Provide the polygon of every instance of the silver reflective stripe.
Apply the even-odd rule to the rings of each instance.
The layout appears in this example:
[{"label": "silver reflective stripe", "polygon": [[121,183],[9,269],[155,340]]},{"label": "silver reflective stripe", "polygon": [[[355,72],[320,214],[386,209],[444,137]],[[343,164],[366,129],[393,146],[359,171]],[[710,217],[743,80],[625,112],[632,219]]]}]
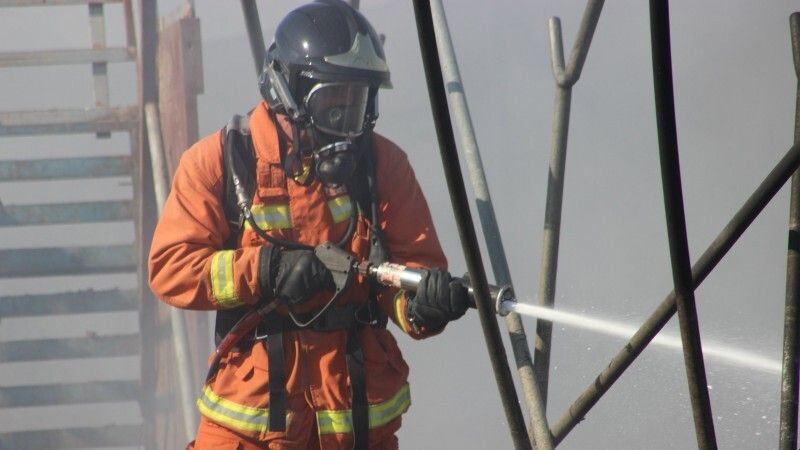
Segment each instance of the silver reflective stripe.
[{"label": "silver reflective stripe", "polygon": [[358,33],[351,48],[347,52],[335,55],[325,56],[324,60],[331,64],[342,66],[381,72],[388,72],[389,68],[384,59],[380,58],[369,36],[364,33]]}]

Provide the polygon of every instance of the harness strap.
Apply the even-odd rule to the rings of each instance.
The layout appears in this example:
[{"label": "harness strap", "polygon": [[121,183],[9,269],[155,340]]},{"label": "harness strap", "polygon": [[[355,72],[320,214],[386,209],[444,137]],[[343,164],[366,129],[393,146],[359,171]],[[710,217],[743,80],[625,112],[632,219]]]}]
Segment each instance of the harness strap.
[{"label": "harness strap", "polygon": [[[367,399],[366,380],[363,351],[361,345],[359,333],[363,325],[356,319],[357,305],[348,305],[331,310],[324,316],[326,320],[323,326],[327,331],[347,329],[346,352],[346,365],[351,384],[351,403],[352,421],[355,450],[367,450],[369,431],[369,407]],[[270,380],[269,381],[269,430],[274,431],[286,431],[286,375],[284,357],[283,331],[271,330],[287,321],[268,319],[261,323],[266,325],[259,330],[271,329],[266,335],[266,341]]]},{"label": "harness strap", "polygon": [[366,386],[366,374],[364,366],[364,359],[359,334],[360,326],[357,323],[348,330],[347,341],[346,362],[351,384],[351,391],[352,399],[351,406],[354,444],[354,450],[367,450],[369,446],[369,416]]},{"label": "harness strap", "polygon": [[269,376],[269,427],[270,431],[285,431],[286,427],[286,375],[284,357],[283,332],[267,335],[266,342],[268,354]]},{"label": "harness strap", "polygon": [[229,225],[230,233],[225,245],[226,248],[235,248],[244,223],[244,218],[238,204],[234,178],[238,178],[246,193],[250,194],[255,191],[256,182],[254,150],[249,132],[249,116],[234,115],[225,128],[221,131],[222,137],[223,197],[223,210]]},{"label": "harness strap", "polygon": [[[295,324],[289,317],[275,313],[268,315],[262,319],[255,332],[254,339],[261,339],[266,336],[287,331],[304,330],[310,330],[322,332],[330,331],[347,330],[358,320],[359,312],[367,306],[361,304],[349,304],[342,306],[332,306],[315,321],[307,327],[301,327]],[[314,315],[310,313],[308,314],[299,314],[295,316],[299,321],[307,321]]]}]

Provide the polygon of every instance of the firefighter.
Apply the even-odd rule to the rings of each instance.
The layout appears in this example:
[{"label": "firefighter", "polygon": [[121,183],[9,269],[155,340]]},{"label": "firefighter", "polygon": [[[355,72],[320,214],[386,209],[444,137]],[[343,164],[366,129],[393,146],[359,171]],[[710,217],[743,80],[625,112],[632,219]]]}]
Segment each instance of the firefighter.
[{"label": "firefighter", "polygon": [[[409,370],[391,333],[385,328],[389,320],[416,340],[435,335],[464,314],[469,305],[466,288],[451,279],[426,201],[405,153],[388,139],[372,131],[378,117],[377,92],[392,85],[381,41],[364,16],[340,0],[318,0],[291,11],[278,25],[258,83],[264,100],[246,118],[200,140],[183,154],[153,239],[149,260],[149,284],[158,298],[177,308],[216,311],[216,335],[221,340],[246,312],[273,301],[279,305],[213,366],[197,404],[202,419],[195,440],[186,448],[275,449],[398,449],[397,431],[411,400],[407,379]],[[312,248],[328,241],[364,261],[388,261],[428,269],[416,293],[378,286],[358,274],[341,290]]]}]

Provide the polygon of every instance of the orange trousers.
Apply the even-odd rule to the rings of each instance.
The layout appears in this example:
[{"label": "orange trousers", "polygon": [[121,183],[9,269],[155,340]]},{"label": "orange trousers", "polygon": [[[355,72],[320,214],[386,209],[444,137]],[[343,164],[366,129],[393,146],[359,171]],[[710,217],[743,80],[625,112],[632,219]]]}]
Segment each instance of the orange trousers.
[{"label": "orange trousers", "polygon": [[[321,449],[317,429],[315,425],[308,427],[308,432],[300,436],[290,437],[285,434],[265,441],[243,436],[222,426],[216,424],[201,416],[201,420],[195,440],[188,444],[187,450],[261,450],[265,449],[284,450],[334,450],[328,445]],[[400,417],[380,428],[370,430],[370,450],[398,450],[398,440],[395,435],[400,426]],[[336,449],[352,449],[352,442],[344,446],[337,445]]]}]

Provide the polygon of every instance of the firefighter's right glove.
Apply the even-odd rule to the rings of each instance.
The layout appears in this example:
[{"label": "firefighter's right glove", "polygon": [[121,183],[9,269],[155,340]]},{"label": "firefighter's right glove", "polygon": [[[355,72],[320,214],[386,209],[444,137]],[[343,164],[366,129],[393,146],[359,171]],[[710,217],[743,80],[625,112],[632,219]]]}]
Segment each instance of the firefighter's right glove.
[{"label": "firefighter's right glove", "polygon": [[416,292],[414,296],[407,301],[407,316],[412,325],[418,329],[423,327],[429,331],[437,331],[441,329],[450,321],[455,320],[463,316],[469,307],[469,299],[466,287],[459,280],[453,280],[449,273],[440,269],[430,269],[423,274]]},{"label": "firefighter's right glove", "polygon": [[303,303],[312,296],[324,290],[334,291],[335,287],[331,273],[315,255],[313,250],[283,250],[270,246],[268,259],[269,263],[268,271],[269,283],[276,297],[292,306]]}]

